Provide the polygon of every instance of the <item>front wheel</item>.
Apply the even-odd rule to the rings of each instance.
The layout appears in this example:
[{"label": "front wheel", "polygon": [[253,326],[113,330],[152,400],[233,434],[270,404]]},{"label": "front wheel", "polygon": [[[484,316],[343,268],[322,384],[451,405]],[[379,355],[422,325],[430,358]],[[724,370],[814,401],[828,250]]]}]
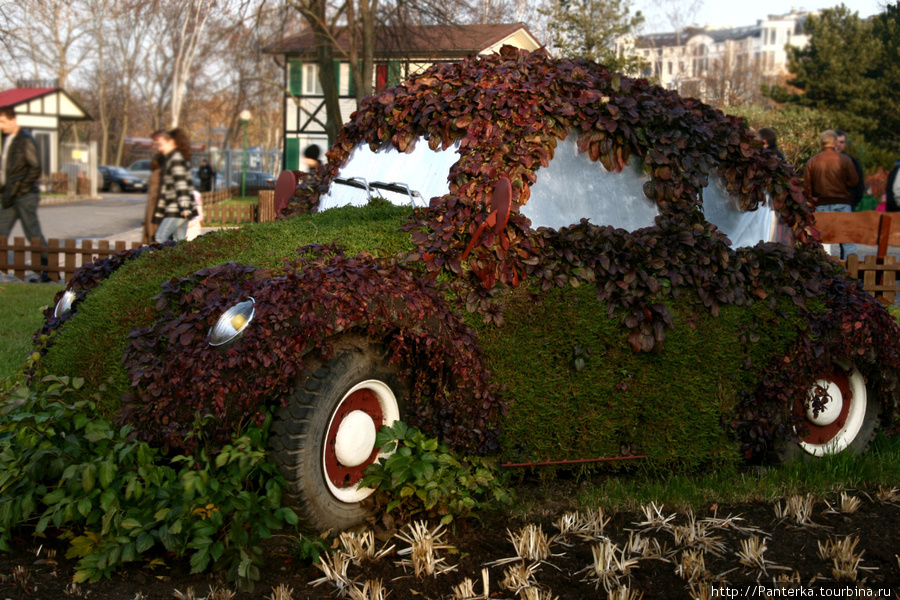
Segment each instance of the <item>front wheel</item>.
[{"label": "front wheel", "polygon": [[111,193],[121,193],[122,191],[122,186],[117,182],[112,182],[110,185],[110,189]]},{"label": "front wheel", "polygon": [[287,401],[287,405],[279,409],[272,427],[269,443],[275,461],[288,484],[287,497],[304,521],[320,531],[331,529],[341,530],[360,524],[368,514],[361,502],[375,490],[358,486],[365,468],[383,455],[375,445],[375,435],[382,425],[391,425],[400,418],[409,391],[396,379],[396,370],[388,363],[385,350],[380,346],[362,341],[338,352],[336,357],[320,366],[299,385]]},{"label": "front wheel", "polygon": [[[869,390],[865,378],[855,366],[848,362],[836,361],[823,371],[807,392],[804,398],[798,398],[792,413],[802,421],[795,429],[799,437],[798,442],[786,442],[781,454],[784,461],[822,457],[826,455],[847,452],[860,456],[868,451],[868,447],[877,432],[880,421],[880,404],[876,396]],[[816,396],[828,400],[817,410],[812,401]]]}]

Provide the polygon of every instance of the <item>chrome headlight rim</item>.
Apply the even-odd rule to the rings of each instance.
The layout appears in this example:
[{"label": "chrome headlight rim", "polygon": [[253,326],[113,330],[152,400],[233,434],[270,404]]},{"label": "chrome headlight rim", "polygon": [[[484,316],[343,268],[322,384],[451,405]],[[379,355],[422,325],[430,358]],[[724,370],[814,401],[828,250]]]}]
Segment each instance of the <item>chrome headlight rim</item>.
[{"label": "chrome headlight rim", "polygon": [[[213,347],[218,347],[231,343],[240,337],[246,330],[255,315],[255,308],[256,302],[253,297],[247,297],[249,299],[238,302],[224,312],[210,329],[207,337],[209,345]],[[243,323],[238,327],[234,327],[234,318],[242,315],[244,319]]]},{"label": "chrome headlight rim", "polygon": [[59,318],[65,313],[70,311],[76,298],[75,292],[67,289],[54,308],[54,318]]}]

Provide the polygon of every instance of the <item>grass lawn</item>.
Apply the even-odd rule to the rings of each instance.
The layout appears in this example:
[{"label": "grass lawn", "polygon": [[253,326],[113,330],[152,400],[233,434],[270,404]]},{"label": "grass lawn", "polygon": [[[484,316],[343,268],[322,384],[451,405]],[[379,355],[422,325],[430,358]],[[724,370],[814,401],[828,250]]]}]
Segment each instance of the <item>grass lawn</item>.
[{"label": "grass lawn", "polygon": [[0,381],[16,372],[23,363],[32,346],[32,334],[40,327],[43,320],[43,310],[52,303],[55,295],[59,290],[60,286],[45,284],[35,285],[19,283],[0,284],[0,304],[4,309],[4,318],[0,323]]}]

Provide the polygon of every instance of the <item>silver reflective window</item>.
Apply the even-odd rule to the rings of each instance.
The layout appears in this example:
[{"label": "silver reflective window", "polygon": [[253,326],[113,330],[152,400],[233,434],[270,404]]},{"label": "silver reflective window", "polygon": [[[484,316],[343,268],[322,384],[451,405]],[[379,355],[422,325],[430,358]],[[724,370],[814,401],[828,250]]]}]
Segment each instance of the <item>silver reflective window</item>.
[{"label": "silver reflective window", "polygon": [[740,209],[737,198],[728,194],[723,181],[718,177],[710,177],[710,183],[703,191],[703,209],[706,219],[717,226],[719,230],[727,235],[735,248],[753,246],[762,241],[766,242],[775,240],[778,220],[778,215],[768,204],[762,205],[753,211],[744,211]]},{"label": "silver reflective window", "polygon": [[577,147],[577,135],[574,131],[565,140],[558,142],[554,157],[549,166],[538,170],[536,183],[531,189],[531,196],[526,205],[521,208],[521,213],[530,219],[534,228],[545,227],[557,228],[579,223],[582,218],[588,218],[595,225],[609,225],[631,231],[644,227],[652,226],[659,211],[655,203],[648,199],[643,192],[643,184],[651,178],[641,172],[636,158],[620,173],[612,173],[606,170],[600,162],[591,161],[588,155],[579,151]]},{"label": "silver reflective window", "polygon": [[[374,153],[366,143],[360,143],[353,150],[347,162],[338,173],[338,179],[357,181],[357,186],[333,182],[327,194],[320,199],[320,210],[348,205],[361,206],[368,202],[369,194],[364,187],[363,180],[370,186],[371,196],[384,198],[397,205],[410,205],[410,195],[405,191],[395,190],[408,185],[410,192],[414,192],[412,199],[416,206],[427,206],[432,197],[446,195],[449,191],[448,175],[451,166],[459,160],[458,144],[443,151],[434,151],[429,148],[426,140],[420,138],[410,154],[399,152],[390,144]],[[396,187],[390,184],[403,184]]]}]

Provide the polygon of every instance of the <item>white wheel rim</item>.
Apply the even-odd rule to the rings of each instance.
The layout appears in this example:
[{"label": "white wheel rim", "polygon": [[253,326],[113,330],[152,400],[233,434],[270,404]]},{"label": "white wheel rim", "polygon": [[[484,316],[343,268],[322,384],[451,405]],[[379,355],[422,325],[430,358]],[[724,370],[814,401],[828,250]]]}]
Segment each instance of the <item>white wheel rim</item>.
[{"label": "white wheel rim", "polygon": [[[379,380],[369,380],[358,383],[346,392],[330,417],[321,456],[322,473],[329,490],[338,501],[349,503],[357,503],[374,493],[373,488],[359,486],[358,481],[349,485],[337,485],[333,479],[338,466],[334,464],[335,459],[340,462],[340,466],[354,468],[371,463],[370,458],[375,449],[375,433],[384,424],[393,425],[400,417],[397,399],[389,386]],[[342,410],[355,394],[361,391],[372,392],[382,413],[381,423],[376,423],[366,410],[353,409],[348,411]],[[333,458],[329,458],[329,449],[328,436],[333,433]],[[379,452],[374,460],[388,457],[390,453]]]},{"label": "white wheel rim", "polygon": [[[804,451],[815,456],[823,456],[827,454],[836,454],[846,450],[856,438],[863,426],[867,409],[867,391],[864,378],[857,368],[846,363],[835,362],[838,367],[848,372],[846,379],[846,386],[849,391],[849,397],[842,392],[839,382],[819,379],[808,392],[812,395],[818,385],[826,389],[830,398],[817,416],[807,403],[806,416],[810,426],[836,429],[831,438],[821,442],[802,440],[798,443]],[[842,420],[840,416],[846,407],[846,413]]]}]

